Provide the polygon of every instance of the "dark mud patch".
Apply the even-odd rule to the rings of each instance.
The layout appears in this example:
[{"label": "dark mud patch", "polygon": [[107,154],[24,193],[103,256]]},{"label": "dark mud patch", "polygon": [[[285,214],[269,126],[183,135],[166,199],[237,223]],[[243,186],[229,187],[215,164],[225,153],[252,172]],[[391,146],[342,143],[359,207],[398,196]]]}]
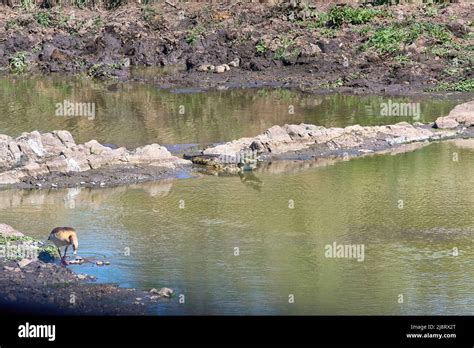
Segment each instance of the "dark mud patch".
[{"label": "dark mud patch", "polygon": [[172,168],[160,167],[149,165],[123,165],[117,166],[103,167],[99,169],[94,169],[83,172],[55,172],[42,176],[26,178],[21,182],[8,188],[19,188],[23,189],[34,188],[65,188],[78,187],[97,188],[133,184],[165,179],[181,177],[189,177],[193,175],[193,169],[187,165],[183,165]]},{"label": "dark mud patch", "polygon": [[24,267],[20,268],[16,262],[2,260],[0,264],[0,307],[3,312],[30,314],[67,315],[144,315],[156,301],[151,299],[150,293],[134,289],[126,289],[108,284],[94,284],[90,277],[76,274],[68,268],[51,263],[46,263],[39,261],[34,261]]}]

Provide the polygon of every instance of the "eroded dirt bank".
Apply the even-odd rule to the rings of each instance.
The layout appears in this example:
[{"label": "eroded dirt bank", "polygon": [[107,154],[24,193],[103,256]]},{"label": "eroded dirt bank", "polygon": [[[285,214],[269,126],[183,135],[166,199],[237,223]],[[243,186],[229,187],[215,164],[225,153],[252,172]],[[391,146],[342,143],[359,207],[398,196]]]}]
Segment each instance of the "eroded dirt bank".
[{"label": "eroded dirt bank", "polygon": [[[0,223],[0,252],[2,256],[0,260],[0,310],[5,311],[58,315],[143,315],[150,312],[150,306],[160,301],[168,301],[172,295],[171,289],[163,288],[159,290],[155,289],[148,291],[120,288],[114,285],[102,284],[95,284],[92,277],[82,274],[76,274],[68,268],[52,262],[44,262],[36,257],[32,257],[36,242],[10,226]],[[20,255],[29,257],[16,257]]]},{"label": "eroded dirt bank", "polygon": [[56,7],[46,10],[37,9],[27,10],[2,7],[0,13],[0,66],[12,73],[25,73],[39,71],[46,73],[66,72],[87,77],[128,79],[134,77],[130,72],[130,66],[167,66],[181,64],[185,71],[171,69],[167,74],[150,74],[138,79],[145,79],[163,88],[182,87],[232,87],[273,86],[296,87],[306,91],[333,89],[372,93],[386,93],[403,94],[428,90],[472,91],[473,35],[474,3],[413,6],[409,5],[362,7],[345,7],[323,4],[315,6],[282,4],[276,5],[239,3],[231,5],[227,4],[180,3],[174,6],[164,3],[153,5],[127,5],[109,11]]}]

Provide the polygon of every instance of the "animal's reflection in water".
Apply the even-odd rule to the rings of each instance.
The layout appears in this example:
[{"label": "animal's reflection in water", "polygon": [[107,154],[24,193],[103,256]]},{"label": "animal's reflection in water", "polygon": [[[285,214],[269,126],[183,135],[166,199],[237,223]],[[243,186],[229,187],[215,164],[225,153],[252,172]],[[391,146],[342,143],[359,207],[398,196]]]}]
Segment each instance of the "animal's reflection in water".
[{"label": "animal's reflection in water", "polygon": [[238,175],[240,176],[241,182],[250,187],[258,191],[260,191],[262,186],[263,186],[263,182],[255,175],[253,171],[239,171]]}]

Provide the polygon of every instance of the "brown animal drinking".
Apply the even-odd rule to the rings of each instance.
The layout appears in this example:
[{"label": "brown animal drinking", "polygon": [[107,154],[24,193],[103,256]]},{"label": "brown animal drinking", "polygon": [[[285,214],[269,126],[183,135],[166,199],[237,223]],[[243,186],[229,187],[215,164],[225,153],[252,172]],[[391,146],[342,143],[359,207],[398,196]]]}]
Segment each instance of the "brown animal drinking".
[{"label": "brown animal drinking", "polygon": [[[68,227],[55,227],[51,232],[48,238],[48,240],[53,242],[58,249],[59,255],[61,258],[61,263],[64,265],[67,265],[66,257],[67,249],[71,244],[73,248],[73,254],[77,255],[78,244],[78,240],[76,232],[74,228]],[[61,247],[65,247],[64,255],[61,257]]]}]

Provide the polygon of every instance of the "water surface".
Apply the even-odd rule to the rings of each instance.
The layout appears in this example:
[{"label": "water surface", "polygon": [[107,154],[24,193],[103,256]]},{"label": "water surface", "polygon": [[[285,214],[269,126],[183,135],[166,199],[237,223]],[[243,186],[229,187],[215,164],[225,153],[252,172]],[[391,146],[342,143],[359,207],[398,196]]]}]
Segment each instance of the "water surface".
[{"label": "water surface", "polygon": [[[102,143],[107,143],[130,147],[134,147],[155,142],[162,144],[206,144],[225,141],[259,134],[273,125],[296,124],[303,122],[329,127],[333,126],[342,127],[355,124],[370,125],[393,124],[401,121],[414,122],[429,122],[447,114],[459,101],[417,97],[405,98],[392,98],[376,96],[361,96],[334,94],[328,95],[310,95],[282,89],[250,89],[183,93],[187,91],[165,91],[149,85],[131,82],[125,83],[119,82],[106,84],[94,82],[88,79],[47,77],[31,78],[0,78],[0,134],[16,136],[22,132],[35,130],[46,131],[68,129],[79,143],[95,139]],[[95,117],[74,117],[56,116],[56,104],[66,102],[95,103]],[[381,116],[382,103],[420,103],[420,117]]]},{"label": "water surface", "polygon": [[[12,190],[0,192],[0,220],[37,238],[46,238],[52,226],[73,225],[79,233],[81,257],[106,257],[112,264],[106,268],[88,264],[71,267],[77,271],[97,276],[99,282],[115,282],[122,286],[144,289],[168,286],[185,295],[185,305],[176,300],[151,309],[152,314],[469,314],[474,310],[474,250],[473,245],[474,223],[474,154],[472,144],[445,142],[430,145],[418,151],[395,155],[380,155],[306,169],[295,164],[291,172],[273,173],[269,169],[246,178],[205,176],[197,178],[172,180],[117,188],[54,190]],[[325,245],[335,243],[342,244],[364,244],[366,257],[363,261],[325,258]],[[399,294],[404,295],[404,304],[397,303]],[[294,295],[295,303],[288,304],[289,294]],[[452,256],[455,246],[459,251],[459,256]],[[233,255],[237,246],[240,252],[239,256]],[[453,161],[453,153],[457,153],[458,161]],[[290,199],[295,208],[289,209]]]}]

